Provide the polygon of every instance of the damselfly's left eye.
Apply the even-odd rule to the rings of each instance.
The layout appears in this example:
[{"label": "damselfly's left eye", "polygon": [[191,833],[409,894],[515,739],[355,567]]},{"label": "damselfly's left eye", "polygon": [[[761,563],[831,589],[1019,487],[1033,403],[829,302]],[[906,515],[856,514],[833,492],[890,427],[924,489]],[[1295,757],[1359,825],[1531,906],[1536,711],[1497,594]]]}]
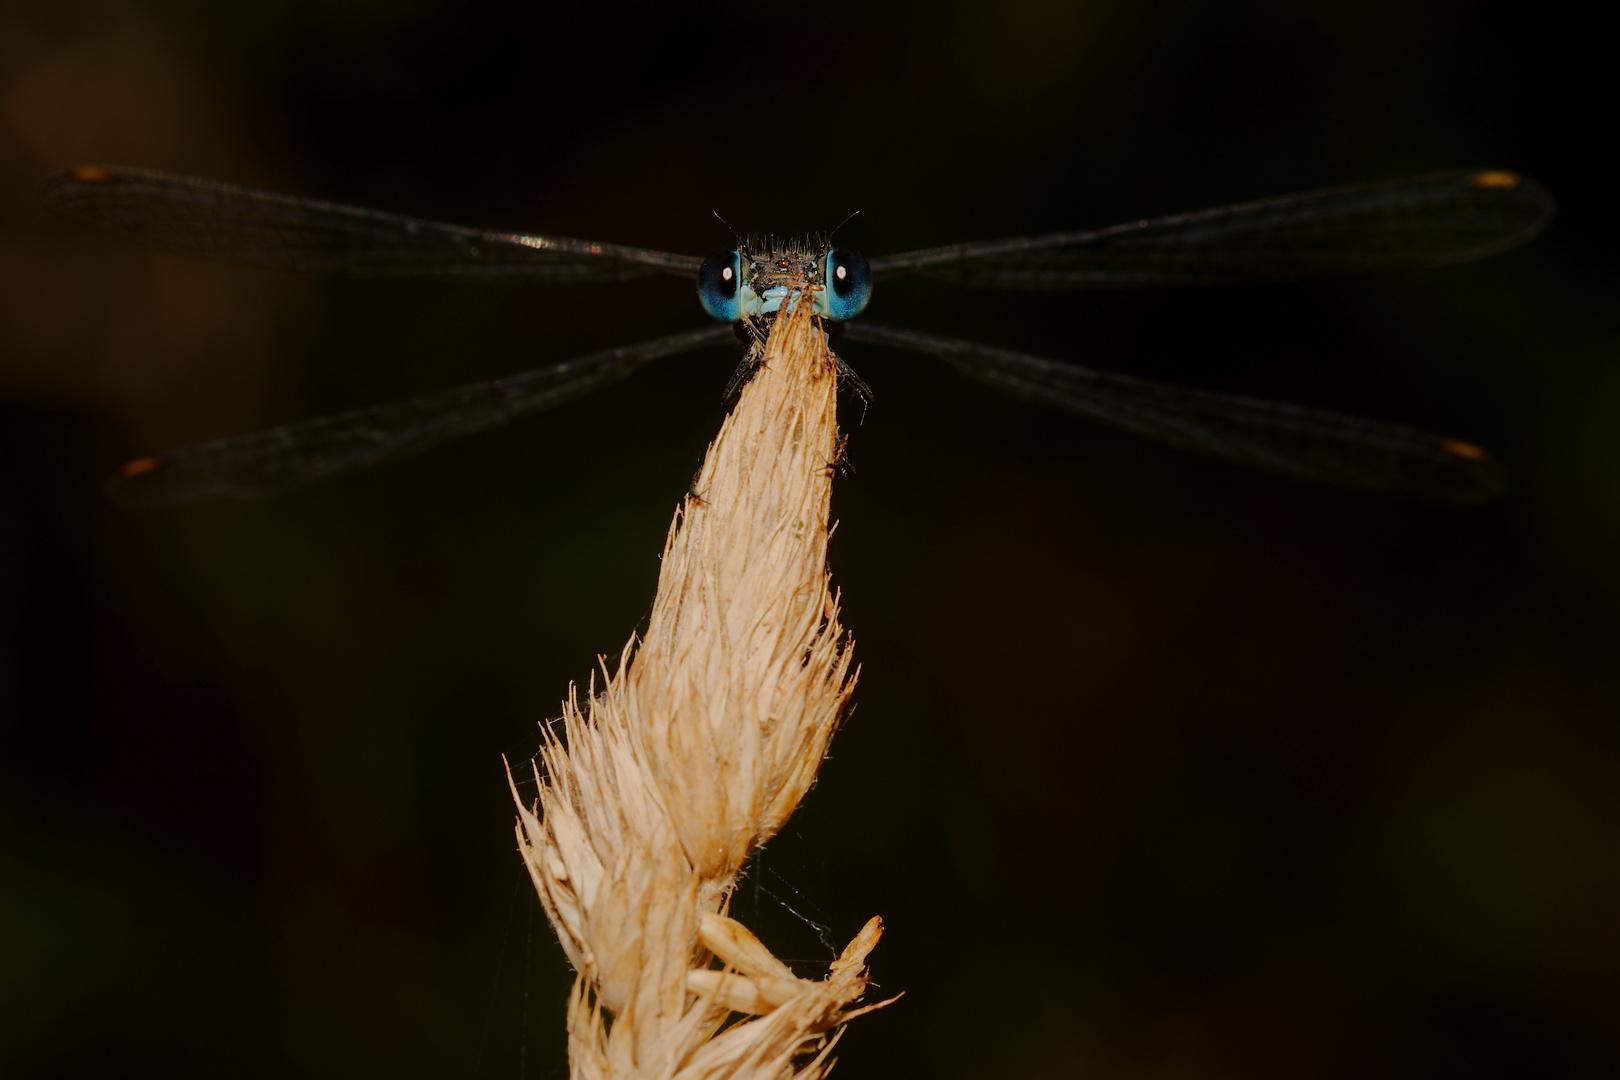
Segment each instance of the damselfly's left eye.
[{"label": "damselfly's left eye", "polygon": [[867,261],[859,252],[852,249],[834,249],[825,257],[825,274],[827,315],[832,319],[841,320],[853,318],[863,310],[871,296],[870,270]]},{"label": "damselfly's left eye", "polygon": [[726,322],[735,322],[741,315],[739,292],[741,281],[741,259],[738,250],[717,252],[706,258],[699,268],[697,283],[698,296],[705,310],[715,319]]}]

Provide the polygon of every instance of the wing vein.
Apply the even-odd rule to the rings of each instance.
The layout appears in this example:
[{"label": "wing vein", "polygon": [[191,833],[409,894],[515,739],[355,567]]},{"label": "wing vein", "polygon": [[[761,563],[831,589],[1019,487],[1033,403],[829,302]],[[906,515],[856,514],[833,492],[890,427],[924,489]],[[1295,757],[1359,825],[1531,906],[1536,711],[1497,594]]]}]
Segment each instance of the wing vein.
[{"label": "wing vein", "polygon": [[208,496],[262,498],[281,494],[317,480],[425,451],[450,440],[483,431],[573,399],[624,378],[649,361],[732,342],[732,328],[720,324],[670,335],[634,345],[614,348],[533,371],[201,443],[131,462],[108,481],[107,493],[112,502],[125,507],[152,507],[181,503]]},{"label": "wing vein", "polygon": [[1326,411],[1106,372],[952,338],[861,322],[848,327],[846,339],[936,356],[971,378],[1030,401],[1084,416],[1178,448],[1214,456],[1306,480],[1454,503],[1479,503],[1502,495],[1507,478],[1499,463],[1477,447],[1410,428]]}]

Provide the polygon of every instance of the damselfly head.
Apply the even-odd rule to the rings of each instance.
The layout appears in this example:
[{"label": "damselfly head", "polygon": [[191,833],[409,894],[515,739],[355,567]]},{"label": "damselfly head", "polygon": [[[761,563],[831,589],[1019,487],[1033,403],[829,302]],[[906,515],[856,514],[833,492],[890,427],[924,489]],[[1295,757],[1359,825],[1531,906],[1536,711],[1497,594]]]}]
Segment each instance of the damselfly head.
[{"label": "damselfly head", "polygon": [[748,317],[770,317],[807,293],[813,300],[815,314],[834,320],[851,319],[865,307],[872,289],[867,261],[853,249],[828,249],[827,243],[782,243],[766,240],[745,242],[739,249],[716,252],[703,261],[698,273],[697,292],[706,313],[721,321],[733,321]]}]

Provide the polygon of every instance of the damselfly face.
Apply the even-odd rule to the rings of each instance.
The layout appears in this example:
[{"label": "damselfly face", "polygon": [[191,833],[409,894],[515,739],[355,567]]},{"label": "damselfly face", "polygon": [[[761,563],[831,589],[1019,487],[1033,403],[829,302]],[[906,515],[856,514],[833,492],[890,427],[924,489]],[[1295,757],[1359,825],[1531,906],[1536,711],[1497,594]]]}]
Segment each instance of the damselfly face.
[{"label": "damselfly face", "polygon": [[867,261],[859,252],[849,249],[829,249],[825,243],[812,250],[810,245],[764,243],[711,254],[700,266],[697,279],[698,297],[708,315],[723,322],[771,315],[794,303],[801,294],[811,295],[816,315],[835,320],[850,320],[863,310],[871,297],[871,280]]},{"label": "damselfly face", "polygon": [[[825,243],[744,243],[705,259],[602,242],[469,228],[142,170],[87,165],[49,178],[42,193],[51,205],[172,250],[260,267],[387,275],[512,275],[553,282],[612,283],[664,274],[696,281],[699,300],[710,317],[759,332],[780,311],[808,298],[823,320],[851,320],[866,308],[875,278],[924,275],[951,287],[1049,291],[1136,286],[1226,285],[1307,279],[1332,273],[1443,265],[1498,253],[1536,236],[1553,215],[1552,195],[1533,180],[1498,170],[1451,173],[1303,193],[1094,229],[948,245],[873,259]],[[1502,467],[1478,446],[1391,423],[1167,383],[862,320],[850,323],[840,342],[923,352],[998,390],[1182,448],[1312,481],[1458,503],[1489,501],[1506,490]],[[214,495],[262,497],[421,450],[552,406],[627,376],[652,359],[737,344],[733,325],[685,330],[511,376],[191,446],[128,463],[109,483],[109,496],[123,505],[154,506]],[[840,378],[868,402],[872,394],[840,358],[829,353]]]}]

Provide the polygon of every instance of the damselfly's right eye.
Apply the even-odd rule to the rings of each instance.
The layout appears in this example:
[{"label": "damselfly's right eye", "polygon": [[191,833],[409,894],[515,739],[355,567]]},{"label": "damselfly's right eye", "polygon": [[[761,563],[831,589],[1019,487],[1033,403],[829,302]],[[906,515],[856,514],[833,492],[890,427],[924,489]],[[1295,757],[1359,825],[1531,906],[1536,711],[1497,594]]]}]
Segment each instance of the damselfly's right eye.
[{"label": "damselfly's right eye", "polygon": [[738,250],[715,252],[703,261],[698,272],[697,288],[699,299],[707,313],[717,320],[728,322],[736,321],[740,316],[739,288],[741,283],[741,258]]}]

